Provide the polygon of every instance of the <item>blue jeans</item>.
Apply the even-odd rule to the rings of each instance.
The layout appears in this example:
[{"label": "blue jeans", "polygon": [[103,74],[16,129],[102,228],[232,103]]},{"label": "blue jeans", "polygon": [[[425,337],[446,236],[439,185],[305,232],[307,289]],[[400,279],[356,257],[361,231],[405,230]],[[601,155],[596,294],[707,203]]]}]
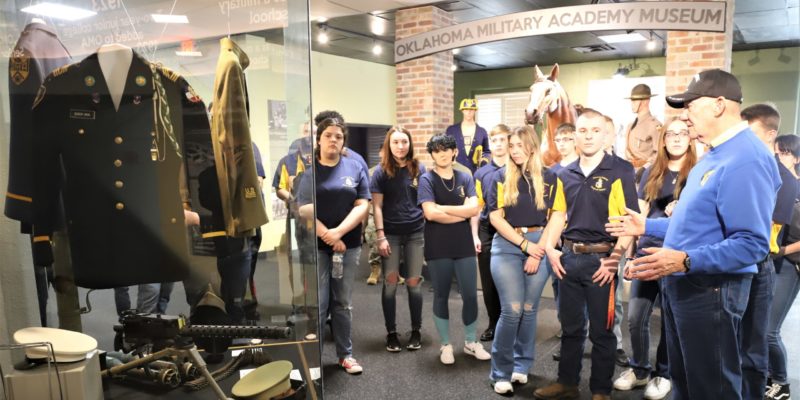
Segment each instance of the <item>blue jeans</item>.
[{"label": "blue jeans", "polygon": [[589,323],[589,337],[592,344],[590,389],[593,394],[610,394],[612,389],[612,381],[615,365],[615,351],[617,347],[617,341],[613,331],[614,305],[611,292],[617,283],[616,276],[612,284],[600,286],[592,281],[592,276],[600,266],[600,259],[606,254],[577,254],[564,247],[561,263],[566,272],[564,279],[559,282],[560,310],[562,330],[561,359],[559,363],[558,382],[567,385],[579,385],[586,334],[586,320],[588,315]]},{"label": "blue jeans", "polygon": [[[159,313],[158,308],[161,285],[160,283],[150,283],[148,284],[139,284],[138,287],[136,310],[141,313]],[[124,311],[131,309],[131,303],[129,293],[129,286],[114,288],[114,294],[115,304],[118,316]]]},{"label": "blue jeans", "polygon": [[775,287],[773,300],[767,332],[767,336],[769,351],[769,375],[775,383],[786,384],[788,379],[787,372],[787,353],[781,337],[781,328],[800,290],[800,273],[792,262],[784,258],[779,258],[774,260],[776,272]]},{"label": "blue jeans", "polygon": [[[545,258],[539,263],[539,268],[535,274],[527,274],[523,268],[528,257],[516,246],[498,234],[494,235],[491,251],[491,273],[500,299],[501,311],[492,346],[492,353],[490,379],[497,381],[509,381],[513,372],[527,375],[531,369],[534,362],[538,307],[541,295],[550,273],[549,265]],[[524,238],[533,243],[538,242],[541,235],[540,231],[526,233]]]},{"label": "blue jeans", "polygon": [[476,322],[478,313],[477,292],[477,267],[476,256],[456,259],[448,258],[442,258],[426,261],[434,290],[433,311],[435,324],[442,344],[449,344],[449,297],[453,274],[455,274],[462,300],[462,321],[465,327],[465,341],[470,342],[476,341]]},{"label": "blue jeans", "polygon": [[221,298],[225,303],[226,311],[234,324],[244,323],[245,315],[243,307],[243,302],[245,295],[251,267],[252,254],[248,246],[227,256],[217,258],[217,266],[218,272],[221,278],[220,291]]},{"label": "blue jeans", "polygon": [[[632,349],[630,364],[639,380],[650,376],[653,371],[649,356],[650,340],[650,320],[656,299],[660,292],[660,281],[648,281],[632,280],[628,312],[630,337]],[[664,328],[663,311],[662,313],[662,321],[659,341],[656,354],[656,367],[653,376],[658,376],[669,379],[666,343]]]},{"label": "blue jeans", "polygon": [[752,274],[692,275],[682,276],[669,276],[662,278],[662,310],[665,314],[669,370],[673,386],[672,392],[673,400],[694,399],[719,399],[734,400],[741,399],[742,377],[739,341],[743,317],[748,300],[752,278]]},{"label": "blue jeans", "polygon": [[[384,276],[382,292],[382,306],[387,332],[396,332],[396,294],[401,258],[403,259],[406,271],[406,285],[408,293],[408,299],[412,330],[419,330],[421,326],[423,298],[421,288],[422,278],[421,274],[424,260],[424,233],[420,232],[404,235],[386,235],[392,253],[387,257],[383,257],[383,272]],[[391,283],[388,278],[391,273],[395,275]]]},{"label": "blue jeans", "polygon": [[324,326],[330,307],[331,322],[337,357],[341,359],[346,358],[352,355],[351,327],[352,323],[352,287],[361,252],[361,247],[347,249],[343,258],[343,277],[338,279],[332,277],[331,273],[332,265],[332,254],[324,250],[317,250],[318,264],[319,308],[320,334],[321,332],[320,347],[324,342]]},{"label": "blue jeans", "polygon": [[742,358],[742,398],[747,399],[763,399],[769,367],[767,337],[769,318],[773,297],[775,273],[772,260],[769,256],[765,261],[758,263],[758,273],[752,277],[749,299],[742,322],[742,331],[740,337],[740,350]]}]

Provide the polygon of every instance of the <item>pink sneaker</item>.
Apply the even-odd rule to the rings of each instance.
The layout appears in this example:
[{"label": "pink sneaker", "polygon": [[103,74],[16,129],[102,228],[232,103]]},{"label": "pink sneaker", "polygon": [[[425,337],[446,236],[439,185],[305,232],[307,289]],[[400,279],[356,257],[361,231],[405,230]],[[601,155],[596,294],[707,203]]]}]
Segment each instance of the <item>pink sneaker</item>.
[{"label": "pink sneaker", "polygon": [[362,367],[354,357],[348,357],[343,359],[339,359],[338,363],[347,373],[352,374],[360,374],[364,371]]}]

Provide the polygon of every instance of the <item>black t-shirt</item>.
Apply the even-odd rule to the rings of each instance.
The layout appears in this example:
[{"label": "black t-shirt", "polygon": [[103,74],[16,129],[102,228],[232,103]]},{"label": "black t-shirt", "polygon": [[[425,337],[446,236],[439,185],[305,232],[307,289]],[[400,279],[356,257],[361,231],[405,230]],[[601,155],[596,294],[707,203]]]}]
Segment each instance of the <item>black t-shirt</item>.
[{"label": "black t-shirt", "polygon": [[[558,186],[556,174],[547,169],[543,169],[545,208],[540,210],[536,207],[534,199],[535,192],[526,179],[519,179],[517,185],[519,194],[516,205],[511,206],[505,204],[505,197],[504,183],[501,178],[496,180],[489,190],[487,205],[491,212],[503,208],[506,220],[513,227],[520,227],[545,226],[549,215],[549,211],[553,208],[557,191],[562,189]],[[497,172],[497,176],[505,176],[505,166]]]},{"label": "black t-shirt", "polygon": [[[424,226],[424,218],[422,210],[417,201],[417,192],[419,184],[419,176],[411,179],[407,168],[398,169],[394,177],[390,178],[379,164],[373,173],[370,184],[370,192],[383,194],[382,210],[383,214],[383,226],[385,234],[398,235],[403,235],[421,231]],[[424,166],[420,165],[420,175],[425,172]]]},{"label": "black t-shirt", "polygon": [[[339,163],[331,167],[321,165],[318,160],[314,160],[316,184],[316,218],[329,228],[333,228],[339,225],[347,216],[354,207],[354,202],[358,199],[371,199],[367,173],[357,161],[346,157],[341,157]],[[312,203],[312,180],[310,175],[301,180],[297,203],[301,206]],[[359,247],[361,243],[361,229],[357,226],[341,238],[348,249]],[[332,247],[328,245],[318,238],[318,248],[332,253]]]},{"label": "black t-shirt", "polygon": [[[674,191],[679,172],[675,171],[667,170],[665,174],[660,192],[656,199],[650,202],[647,218],[662,218],[667,217],[665,210],[668,204],[674,200]],[[663,247],[663,238],[646,235],[642,235],[639,240],[637,254],[644,255],[642,249],[649,247]],[[641,178],[638,193],[638,198],[645,201],[645,189],[652,170],[652,165],[644,171]]]},{"label": "black t-shirt", "polygon": [[[431,221],[426,222],[424,231],[425,247],[425,259],[430,260],[444,258],[461,258],[475,256],[475,252],[472,237],[471,229],[468,219],[464,221],[452,224],[443,224]],[[429,171],[419,177],[418,202],[420,206],[425,202],[433,202],[439,205],[463,205],[467,198],[476,196],[476,191],[472,177],[468,174],[456,170],[452,179],[443,179],[434,171]]]}]

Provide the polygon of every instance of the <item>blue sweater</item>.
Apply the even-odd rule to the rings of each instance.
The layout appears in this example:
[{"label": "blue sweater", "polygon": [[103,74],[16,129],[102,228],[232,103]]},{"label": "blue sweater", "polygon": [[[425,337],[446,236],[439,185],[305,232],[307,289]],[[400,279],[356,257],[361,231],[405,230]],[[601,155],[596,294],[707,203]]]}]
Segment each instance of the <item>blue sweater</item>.
[{"label": "blue sweater", "polygon": [[773,209],[776,202],[776,193],[781,184],[781,179],[773,156],[749,128],[742,126],[742,130],[713,147],[691,170],[687,182],[671,218],[648,219],[646,223],[646,234],[664,238],[664,247],[685,251],[691,259],[691,274],[745,274],[757,272],[756,263],[764,260],[768,253]]}]

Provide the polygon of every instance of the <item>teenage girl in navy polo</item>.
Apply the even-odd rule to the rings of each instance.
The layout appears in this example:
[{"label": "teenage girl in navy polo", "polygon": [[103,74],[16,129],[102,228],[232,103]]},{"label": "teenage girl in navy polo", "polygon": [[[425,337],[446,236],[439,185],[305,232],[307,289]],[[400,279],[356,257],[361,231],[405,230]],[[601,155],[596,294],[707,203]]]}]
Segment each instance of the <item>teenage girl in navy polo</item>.
[{"label": "teenage girl in navy polo", "polygon": [[411,336],[406,346],[408,350],[416,350],[421,348],[421,337],[420,332],[423,299],[420,286],[423,261],[424,239],[423,235],[424,221],[422,210],[417,203],[417,192],[420,174],[426,171],[414,156],[412,138],[408,130],[398,127],[393,127],[387,132],[381,152],[381,162],[373,172],[370,188],[372,193],[374,212],[374,219],[379,252],[383,260],[383,272],[382,305],[387,333],[386,350],[392,352],[399,352],[401,348],[396,328],[396,292],[399,279],[400,259],[404,260],[407,269],[405,285],[408,291],[408,299],[412,328]]},{"label": "teenage girl in navy polo", "polygon": [[476,328],[478,311],[477,298],[477,276],[476,251],[481,242],[474,242],[470,223],[473,218],[477,225],[477,215],[480,210],[472,177],[468,174],[453,169],[453,164],[457,154],[455,138],[447,135],[434,135],[428,143],[426,148],[433,158],[434,169],[420,176],[418,192],[418,202],[422,207],[427,222],[424,229],[425,247],[424,251],[434,290],[434,300],[433,305],[434,321],[441,341],[440,360],[443,364],[454,364],[453,346],[450,344],[448,300],[453,274],[456,275],[462,299],[462,318],[465,328],[465,339],[464,352],[481,360],[488,360],[490,356],[476,339]]},{"label": "teenage girl in navy polo", "polygon": [[[647,399],[660,399],[665,397],[671,389],[667,357],[666,340],[663,323],[657,349],[655,370],[649,361],[650,337],[649,324],[656,298],[660,294],[659,281],[643,281],[638,279],[631,281],[628,317],[631,344],[633,352],[630,361],[631,368],[626,370],[614,382],[614,388],[623,391],[646,385],[644,396]],[[666,123],[666,128],[660,136],[655,161],[643,173],[638,192],[640,210],[650,218],[670,217],[673,200],[677,200],[690,171],[697,160],[694,146],[689,136],[689,129],[685,122],[676,117]],[[637,257],[645,255],[643,249],[649,247],[663,247],[663,239],[645,235],[639,239]]]},{"label": "teenage girl in navy polo", "polygon": [[509,151],[511,159],[498,173],[490,190],[487,203],[490,210],[490,221],[497,230],[492,243],[491,254],[491,264],[492,276],[500,298],[501,312],[492,347],[492,362],[490,378],[494,383],[495,392],[502,394],[513,392],[512,383],[527,383],[528,375],[534,361],[537,314],[540,297],[550,273],[544,250],[547,236],[543,234],[550,213],[562,213],[566,210],[554,210],[554,200],[559,187],[556,176],[552,171],[544,168],[539,151],[539,144],[532,129],[525,127],[518,127],[509,136]]},{"label": "teenage girl in navy polo", "polygon": [[[351,374],[362,373],[362,368],[352,355],[351,327],[352,323],[351,302],[352,288],[361,250],[361,224],[367,214],[370,197],[367,173],[358,162],[348,157],[342,157],[342,151],[347,135],[347,128],[340,119],[328,118],[321,122],[317,127],[314,169],[314,180],[308,174],[302,179],[298,198],[300,217],[313,221],[315,208],[313,202],[312,189],[316,194],[316,203],[322,206],[316,208],[316,224],[318,268],[319,321],[325,321],[330,308],[333,334],[340,366]],[[343,268],[336,268],[334,264],[341,254]],[[311,186],[316,180],[316,187]]]}]

